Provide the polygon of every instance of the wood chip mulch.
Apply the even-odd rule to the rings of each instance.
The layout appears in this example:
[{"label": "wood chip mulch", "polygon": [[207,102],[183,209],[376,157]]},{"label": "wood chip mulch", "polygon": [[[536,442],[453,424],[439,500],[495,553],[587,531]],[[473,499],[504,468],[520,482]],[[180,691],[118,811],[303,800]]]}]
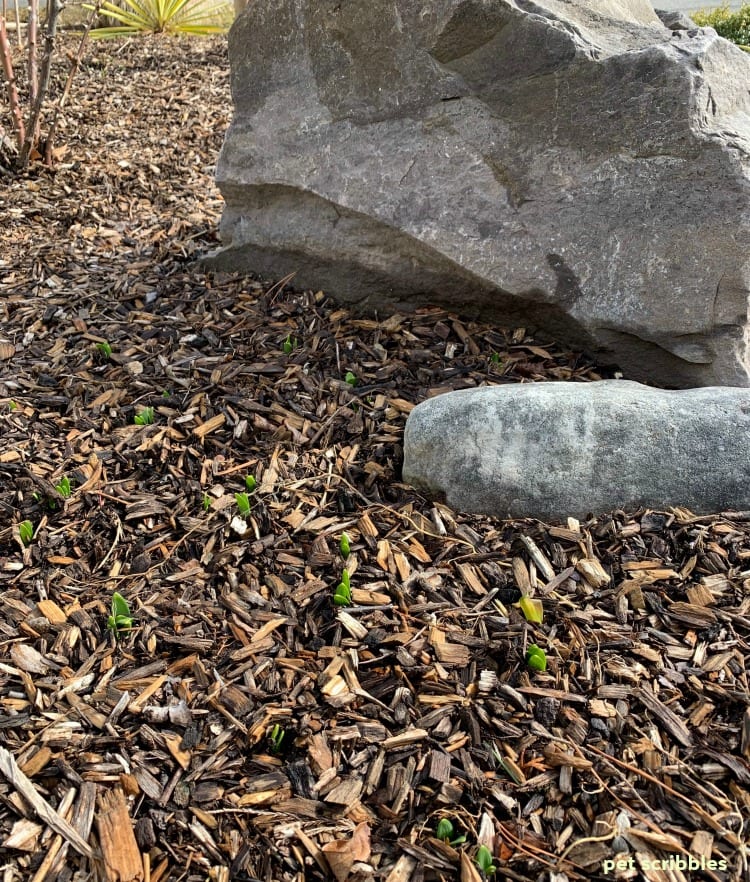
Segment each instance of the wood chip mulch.
[{"label": "wood chip mulch", "polygon": [[[750,625],[750,513],[696,517],[686,510],[617,512],[585,522],[551,524],[464,516],[424,499],[399,481],[403,424],[413,404],[442,391],[491,383],[594,379],[601,375],[583,356],[532,339],[522,328],[498,330],[431,309],[412,316],[354,317],[322,293],[199,272],[193,261],[215,245],[221,203],[211,172],[231,114],[224,41],[149,40],[95,45],[77,78],[59,136],[69,150],[54,171],[0,180],[0,543],[0,843],[3,880],[214,880],[479,880],[477,846],[490,849],[499,879],[747,879],[750,799],[750,695],[747,666]],[[134,627],[116,637],[106,624],[114,591],[130,604]],[[527,622],[517,604],[522,592],[543,602],[543,622]],[[532,643],[546,653],[547,671],[532,670],[524,659]],[[351,605],[332,603],[344,569],[350,574]],[[452,844],[435,836],[441,818],[453,823]],[[255,478],[245,518],[236,501]],[[345,560],[339,545],[345,532],[352,548]]]}]

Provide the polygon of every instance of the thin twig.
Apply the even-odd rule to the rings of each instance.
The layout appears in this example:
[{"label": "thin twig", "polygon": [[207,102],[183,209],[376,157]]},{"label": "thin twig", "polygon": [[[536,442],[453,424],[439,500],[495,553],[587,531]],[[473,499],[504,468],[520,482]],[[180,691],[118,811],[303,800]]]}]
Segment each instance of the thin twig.
[{"label": "thin twig", "polygon": [[17,44],[20,49],[22,46],[22,41],[21,28],[20,15],[19,4],[18,0],[14,0],[14,10],[15,18],[16,34]]},{"label": "thin twig", "polygon": [[58,18],[62,7],[59,0],[49,0],[46,26],[44,54],[42,60],[38,92],[32,108],[26,131],[26,136],[20,151],[17,164],[19,169],[23,170],[27,167],[32,149],[35,145],[34,133],[38,130],[41,114],[42,106],[48,92],[51,72],[52,59],[54,52]]},{"label": "thin twig", "polygon": [[63,91],[55,106],[46,142],[44,160],[46,166],[51,166],[54,136],[56,132],[59,115],[69,95],[73,79],[79,68],[84,52],[85,46],[91,30],[99,14],[103,0],[98,0],[91,11],[79,43],[77,53],[73,59]]},{"label": "thin twig", "polygon": [[0,17],[0,56],[6,81],[10,108],[14,125],[14,135],[19,150],[21,149],[25,139],[25,130],[12,62],[12,51],[8,40],[5,17],[4,15]]},{"label": "thin twig", "polygon": [[[29,104],[33,106],[37,97],[39,85],[38,56],[38,40],[39,0],[30,0],[29,5],[28,32],[27,36],[28,44],[28,53],[27,57],[29,93]],[[16,6],[19,0],[15,0]],[[38,134],[35,133],[35,140]]]}]

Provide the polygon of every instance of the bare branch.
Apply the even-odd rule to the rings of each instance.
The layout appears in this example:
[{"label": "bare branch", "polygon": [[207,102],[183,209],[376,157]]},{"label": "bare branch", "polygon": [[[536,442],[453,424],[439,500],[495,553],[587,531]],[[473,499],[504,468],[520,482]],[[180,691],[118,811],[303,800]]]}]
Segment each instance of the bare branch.
[{"label": "bare branch", "polygon": [[[36,100],[39,85],[38,78],[37,49],[38,22],[39,0],[30,0],[28,8],[29,12],[27,31],[28,53],[27,59],[28,67],[29,101],[32,106]],[[15,0],[16,4],[19,0]]]},{"label": "bare branch", "polygon": [[20,15],[19,8],[19,4],[18,0],[14,0],[14,6],[15,20],[17,45],[22,48],[22,37]]},{"label": "bare branch", "polygon": [[12,61],[12,54],[7,34],[6,23],[4,16],[0,16],[0,56],[6,81],[10,108],[14,126],[14,133],[17,145],[20,151],[25,140],[25,131]]},{"label": "bare branch", "polygon": [[34,133],[38,130],[42,107],[49,88],[52,59],[54,53],[57,24],[62,5],[58,0],[49,0],[46,27],[44,50],[41,66],[38,93],[32,107],[30,117],[26,129],[26,136],[20,151],[17,166],[21,171],[28,166],[31,151],[34,146]]},{"label": "bare branch", "polygon": [[49,166],[52,162],[53,141],[56,131],[59,114],[68,98],[74,77],[80,66],[89,34],[99,15],[103,0],[97,0],[94,7],[91,11],[84,31],[79,42],[77,53],[73,59],[63,92],[55,106],[46,142],[45,153],[45,164]]}]

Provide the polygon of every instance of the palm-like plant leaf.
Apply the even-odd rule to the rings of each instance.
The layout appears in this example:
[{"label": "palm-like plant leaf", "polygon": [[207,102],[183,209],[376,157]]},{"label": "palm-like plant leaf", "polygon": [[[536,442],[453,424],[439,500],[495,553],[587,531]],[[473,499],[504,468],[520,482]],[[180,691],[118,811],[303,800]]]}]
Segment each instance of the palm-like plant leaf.
[{"label": "palm-like plant leaf", "polygon": [[224,0],[122,0],[123,7],[109,0],[104,0],[100,11],[121,24],[91,30],[91,36],[100,39],[151,33],[166,33],[196,35],[206,35],[226,32],[231,21],[231,6]]}]

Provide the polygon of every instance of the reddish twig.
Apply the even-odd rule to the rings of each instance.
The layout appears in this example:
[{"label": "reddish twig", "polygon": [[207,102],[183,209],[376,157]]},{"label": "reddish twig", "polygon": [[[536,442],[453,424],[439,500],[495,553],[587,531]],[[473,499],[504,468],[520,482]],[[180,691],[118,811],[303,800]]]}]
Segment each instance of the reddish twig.
[{"label": "reddish twig", "polygon": [[6,80],[9,102],[14,125],[14,134],[17,145],[20,151],[25,139],[25,131],[12,61],[12,55],[7,33],[5,17],[0,15],[0,58]]},{"label": "reddish twig", "polygon": [[19,154],[17,165],[20,170],[24,170],[28,165],[31,150],[35,145],[34,133],[38,130],[41,114],[42,106],[49,87],[52,59],[54,53],[58,19],[61,8],[60,0],[49,0],[46,27],[44,52],[41,65],[38,92],[32,107],[30,117],[26,129],[26,135]]}]

